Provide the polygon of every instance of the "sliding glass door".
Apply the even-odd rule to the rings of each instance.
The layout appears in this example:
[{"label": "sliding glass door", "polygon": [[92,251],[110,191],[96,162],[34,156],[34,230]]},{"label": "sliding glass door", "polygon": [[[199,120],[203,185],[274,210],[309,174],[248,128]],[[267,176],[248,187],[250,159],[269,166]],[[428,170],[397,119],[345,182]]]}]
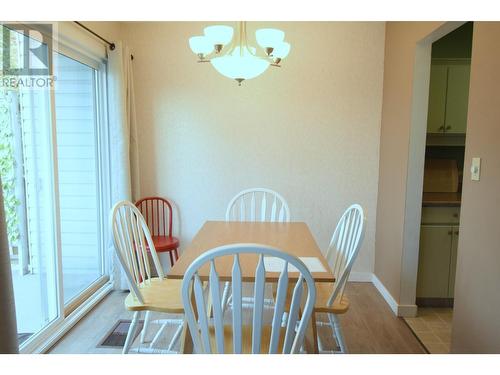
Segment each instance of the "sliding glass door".
[{"label": "sliding glass door", "polygon": [[[106,216],[109,209],[109,186],[107,180],[108,143],[107,139],[105,87],[106,66],[104,61],[95,61],[80,53],[59,46],[58,51],[54,51],[55,84],[47,87],[0,87],[0,169],[7,221],[19,340],[21,348],[35,343],[48,334],[93,293],[108,280],[104,258],[107,236]],[[11,64],[22,63],[25,43],[36,43],[24,34],[0,26],[1,31],[0,40],[8,32]]]},{"label": "sliding glass door", "polygon": [[[0,172],[2,176],[2,188],[4,197],[14,290],[19,339],[21,345],[55,321],[61,316],[59,301],[57,248],[54,214],[54,176],[52,127],[51,92],[49,87],[43,87],[33,90],[20,86],[7,88],[2,86],[0,97],[0,123],[1,130],[0,143]],[[12,66],[23,62],[24,45],[31,40],[19,33],[11,32],[2,26],[2,41],[6,32],[10,39],[10,57]]]},{"label": "sliding glass door", "polygon": [[59,198],[64,298],[65,305],[72,301],[104,274],[101,231],[100,167],[99,158],[99,140],[97,95],[98,73],[95,69],[76,60],[63,55],[58,55],[57,79],[55,87],[55,101]]}]

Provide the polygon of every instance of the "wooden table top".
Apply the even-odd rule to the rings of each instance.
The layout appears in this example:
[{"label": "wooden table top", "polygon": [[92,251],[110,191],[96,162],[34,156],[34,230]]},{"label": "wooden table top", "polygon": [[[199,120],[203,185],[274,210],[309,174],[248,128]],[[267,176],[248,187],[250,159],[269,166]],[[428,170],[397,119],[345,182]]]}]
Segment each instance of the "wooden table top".
[{"label": "wooden table top", "polygon": [[[181,279],[190,264],[200,255],[208,250],[224,245],[238,243],[245,243],[262,244],[275,247],[283,251],[298,257],[315,257],[319,259],[327,272],[313,272],[312,275],[316,282],[331,282],[336,281],[321,251],[318,247],[306,223],[302,222],[279,223],[259,222],[241,222],[207,221],[193,239],[191,243],[178,260],[168,274],[167,278]],[[243,281],[253,281],[258,259],[258,255],[248,254],[240,254],[240,261]],[[230,282],[233,259],[232,255],[216,259],[216,268],[221,280]],[[266,281],[277,281],[280,273],[274,272],[266,272]],[[199,270],[200,279],[208,280],[208,264]],[[289,272],[290,280],[297,279],[298,273]]]}]

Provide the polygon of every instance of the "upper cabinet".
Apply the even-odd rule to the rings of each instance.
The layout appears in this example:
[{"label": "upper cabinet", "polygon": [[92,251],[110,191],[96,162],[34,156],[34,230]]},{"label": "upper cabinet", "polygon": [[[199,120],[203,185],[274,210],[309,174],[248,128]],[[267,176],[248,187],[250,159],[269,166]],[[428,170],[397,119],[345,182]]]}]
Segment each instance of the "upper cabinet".
[{"label": "upper cabinet", "polygon": [[430,133],[455,134],[465,134],[467,123],[467,115],[469,84],[470,66],[470,59],[433,59],[431,66],[429,98],[427,132]]},{"label": "upper cabinet", "polygon": [[442,133],[444,129],[446,106],[446,98],[448,74],[448,66],[446,65],[432,63],[431,66],[430,78],[429,99],[427,126],[427,133]]},{"label": "upper cabinet", "polygon": [[467,125],[467,116],[468,102],[470,67],[470,62],[465,63],[459,63],[448,66],[448,80],[446,105],[445,132],[450,133],[465,133]]}]

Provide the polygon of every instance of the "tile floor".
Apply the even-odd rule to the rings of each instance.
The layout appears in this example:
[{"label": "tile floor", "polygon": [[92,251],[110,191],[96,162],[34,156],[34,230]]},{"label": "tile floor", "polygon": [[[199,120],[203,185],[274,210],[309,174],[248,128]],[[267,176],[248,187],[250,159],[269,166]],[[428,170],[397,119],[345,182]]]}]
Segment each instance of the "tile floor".
[{"label": "tile floor", "polygon": [[447,354],[450,352],[452,320],[453,308],[418,308],[418,316],[413,318],[404,318],[406,322],[421,342],[431,354]]}]

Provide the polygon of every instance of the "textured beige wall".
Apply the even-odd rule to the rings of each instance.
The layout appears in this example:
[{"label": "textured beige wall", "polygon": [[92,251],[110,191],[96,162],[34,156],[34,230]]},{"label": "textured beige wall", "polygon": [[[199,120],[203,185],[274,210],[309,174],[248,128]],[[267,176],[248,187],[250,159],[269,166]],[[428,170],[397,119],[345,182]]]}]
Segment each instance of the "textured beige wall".
[{"label": "textured beige wall", "polygon": [[248,23],[249,34],[258,27],[269,25],[283,29],[292,49],[282,68],[271,69],[261,76],[238,87],[236,83],[220,75],[209,64],[199,64],[187,45],[189,37],[201,33],[206,23],[161,22],[157,23],[125,23],[125,36],[133,51],[137,112],[140,135],[141,186],[143,195],[158,194],[171,198],[179,208],[181,242],[185,247],[206,219],[223,219],[227,203],[234,194],[247,187],[269,187],[282,193],[289,202],[293,220],[307,221],[320,247],[326,248],[336,223],[344,209],[353,202],[359,202],[366,210],[368,222],[366,237],[354,270],[360,272],[373,272],[382,89],[384,38],[385,23],[312,22]]},{"label": "textured beige wall", "polygon": [[409,148],[412,97],[416,43],[438,28],[443,22],[387,22],[386,30],[382,117],[380,144],[379,179],[377,211],[377,227],[375,243],[376,248],[375,257],[375,274],[396,301],[399,302],[401,279],[401,267],[403,247],[403,233]]},{"label": "textured beige wall", "polygon": [[[499,224],[500,200],[500,110],[499,102],[500,72],[498,61],[500,61],[500,22],[475,22],[474,27],[468,114],[468,121],[461,215],[455,294],[455,300],[452,339],[452,352],[461,353],[500,353],[500,235]],[[471,181],[469,170],[472,157],[482,157],[481,181]]]}]

